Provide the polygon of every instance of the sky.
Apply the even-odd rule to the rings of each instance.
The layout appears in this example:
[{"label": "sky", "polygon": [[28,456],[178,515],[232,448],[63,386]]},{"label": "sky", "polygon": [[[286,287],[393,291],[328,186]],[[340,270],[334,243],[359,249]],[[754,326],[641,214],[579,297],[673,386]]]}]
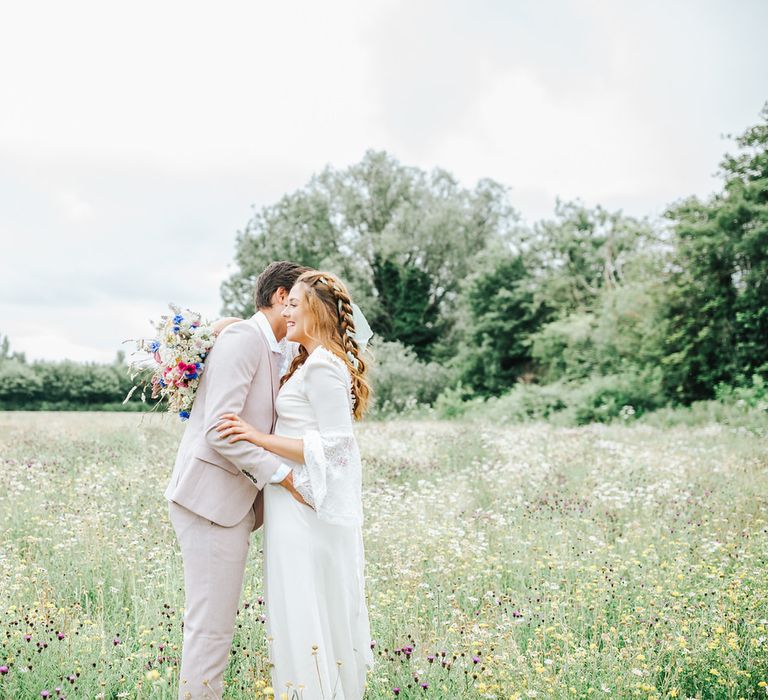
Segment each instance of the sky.
[{"label": "sky", "polygon": [[511,203],[529,225],[553,215],[556,198],[573,199],[638,216],[658,217],[668,204],[692,194],[704,197],[719,189],[718,163],[733,146],[727,138],[756,123],[768,96],[768,3],[763,0],[511,0],[421,1],[389,0],[270,3],[253,0],[131,2],[29,0],[0,7],[0,333],[29,358],[111,362],[124,340],[144,336],[171,300],[214,319],[221,310],[220,284],[234,271],[235,236],[256,210],[297,189],[328,164],[339,169],[360,161],[367,149],[384,149],[405,165],[446,168],[468,187],[486,176],[509,186]]}]

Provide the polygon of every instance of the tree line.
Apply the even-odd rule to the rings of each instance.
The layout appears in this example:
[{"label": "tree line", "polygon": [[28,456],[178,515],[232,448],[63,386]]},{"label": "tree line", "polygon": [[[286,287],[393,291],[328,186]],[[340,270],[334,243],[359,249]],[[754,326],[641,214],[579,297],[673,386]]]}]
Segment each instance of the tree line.
[{"label": "tree line", "polygon": [[[236,238],[235,273],[222,284],[223,313],[244,316],[253,313],[253,288],[256,275],[272,260],[287,259],[341,274],[375,330],[375,382],[380,410],[401,410],[415,404],[440,404],[448,408],[468,401],[517,394],[533,407],[528,414],[556,412],[577,396],[583,422],[714,398],[751,388],[761,394],[768,367],[768,105],[757,124],[735,139],[736,153],[722,158],[720,191],[704,200],[692,196],[670,205],[662,220],[641,219],[575,202],[558,202],[553,218],[524,227],[505,187],[487,179],[468,189],[444,169],[426,171],[403,165],[386,152],[368,152],[359,164],[340,170],[328,167],[300,189],[256,211]],[[127,380],[122,366],[32,363],[10,355],[7,346],[0,360],[0,407],[10,407],[44,401],[99,404],[121,399]]]},{"label": "tree line", "polygon": [[[251,292],[255,276],[270,260],[286,258],[339,272],[347,281],[379,337],[379,389],[393,405],[409,396],[418,400],[499,396],[515,390],[543,388],[538,397],[556,410],[564,395],[579,391],[582,399],[615,414],[625,409],[633,412],[715,398],[737,388],[760,387],[768,369],[768,105],[757,123],[734,141],[738,151],[721,162],[722,191],[703,201],[693,196],[670,205],[662,221],[640,219],[575,202],[558,202],[554,216],[531,227],[522,226],[504,186],[485,179],[469,190],[444,170],[424,171],[402,165],[385,152],[368,152],[362,162],[344,170],[326,169],[303,188],[256,212],[237,239],[237,272],[221,287],[227,313],[252,313]],[[601,419],[599,411],[587,411],[586,420]]]},{"label": "tree line", "polygon": [[141,407],[137,405],[123,407],[121,403],[132,385],[124,359],[123,353],[119,352],[112,364],[44,361],[28,362],[24,354],[12,351],[10,340],[6,335],[0,341],[0,410],[134,410]]}]

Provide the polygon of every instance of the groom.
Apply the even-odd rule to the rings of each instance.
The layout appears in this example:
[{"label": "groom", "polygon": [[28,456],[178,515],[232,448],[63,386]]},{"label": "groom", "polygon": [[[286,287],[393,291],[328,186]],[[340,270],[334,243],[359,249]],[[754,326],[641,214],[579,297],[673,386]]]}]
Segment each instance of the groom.
[{"label": "groom", "polygon": [[278,392],[286,326],[281,314],[287,295],[299,275],[308,268],[286,261],[271,263],[257,278],[255,296],[257,313],[247,320],[230,325],[220,334],[206,361],[187,427],[180,444],[170,482],[164,494],[169,502],[169,514],[181,548],[184,568],[185,592],[184,634],[178,700],[220,700],[244,573],[251,532],[263,523],[263,487],[268,483],[278,483],[296,495],[290,470],[275,456],[245,440],[231,444],[214,430],[223,413],[235,413],[264,433],[271,433],[274,427],[276,396]]}]

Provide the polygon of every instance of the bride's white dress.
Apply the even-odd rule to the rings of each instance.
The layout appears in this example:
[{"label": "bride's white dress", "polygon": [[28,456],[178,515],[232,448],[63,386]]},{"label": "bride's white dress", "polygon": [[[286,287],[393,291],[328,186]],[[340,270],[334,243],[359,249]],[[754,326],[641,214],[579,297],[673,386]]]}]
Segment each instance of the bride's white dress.
[{"label": "bride's white dress", "polygon": [[294,485],[314,510],[296,501],[284,487],[268,484],[264,490],[264,584],[267,632],[272,664],[272,681],[276,697],[284,692],[304,700],[360,700],[364,693],[366,672],[373,660],[363,578],[364,558],[362,535],[361,463],[352,427],[352,402],[350,378],[345,363],[324,348],[319,346],[281,388],[276,403],[278,417],[275,434],[304,439],[304,464],[286,462],[294,469]]}]

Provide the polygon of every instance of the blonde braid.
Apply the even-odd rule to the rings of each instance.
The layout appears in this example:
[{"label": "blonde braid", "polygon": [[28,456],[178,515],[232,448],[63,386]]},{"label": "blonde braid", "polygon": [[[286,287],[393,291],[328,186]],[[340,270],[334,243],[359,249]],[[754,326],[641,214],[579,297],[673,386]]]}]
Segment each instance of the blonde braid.
[{"label": "blonde braid", "polygon": [[371,391],[370,386],[364,377],[367,367],[363,359],[358,345],[355,339],[355,326],[351,299],[347,291],[329,275],[319,277],[318,282],[324,283],[330,290],[335,298],[339,321],[339,328],[341,344],[344,351],[343,359],[348,368],[352,381],[352,392],[354,400],[354,417],[359,420],[367,407]]}]

